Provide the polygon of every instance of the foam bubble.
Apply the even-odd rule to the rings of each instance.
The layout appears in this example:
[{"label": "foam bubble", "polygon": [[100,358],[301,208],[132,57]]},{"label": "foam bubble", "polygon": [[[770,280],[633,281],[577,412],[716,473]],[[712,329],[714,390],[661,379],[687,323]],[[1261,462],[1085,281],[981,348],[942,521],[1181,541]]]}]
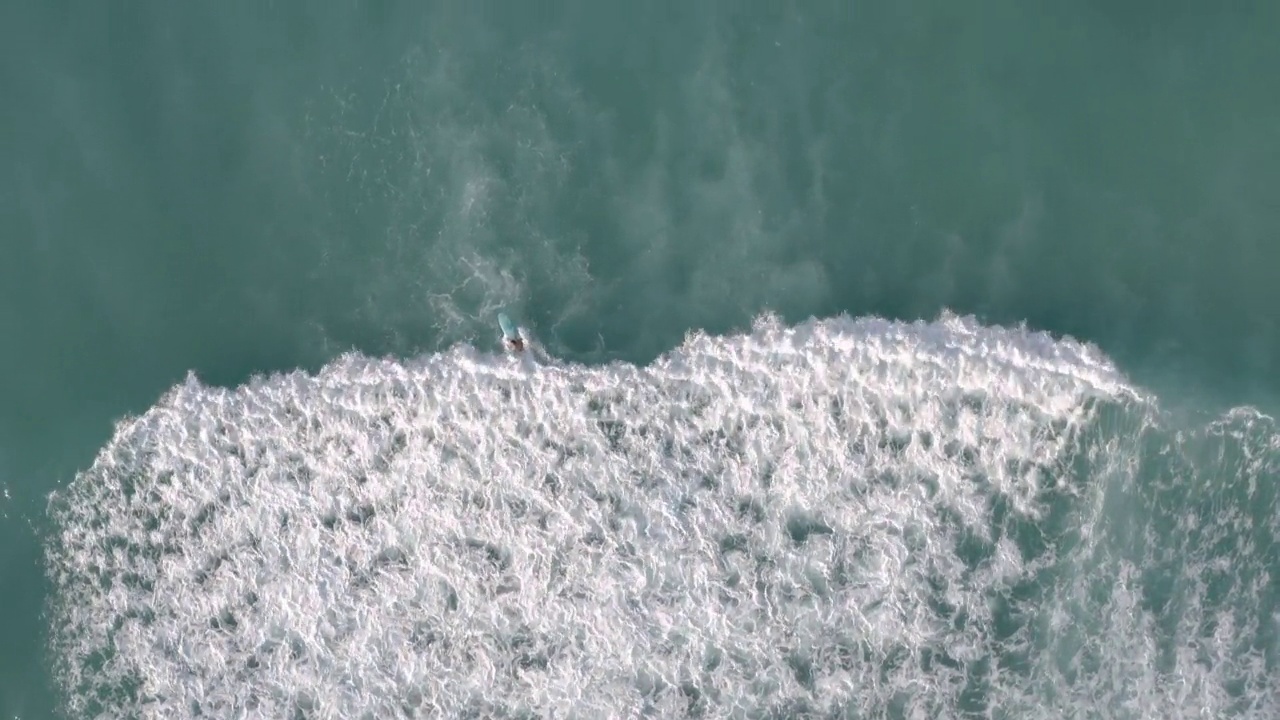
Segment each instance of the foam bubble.
[{"label": "foam bubble", "polygon": [[[1176,717],[1209,710],[1267,712],[1266,654],[1235,652],[1259,623],[1257,607],[1232,605],[1189,586],[1190,619],[1229,616],[1190,657],[1180,657],[1178,638],[1199,638],[1200,628],[1157,627],[1170,616],[1143,604],[1142,559],[1165,556],[1123,537],[1126,518],[1161,522],[1138,478],[1153,406],[1095,348],[1019,329],[990,328],[956,316],[929,323],[834,319],[787,327],[766,316],[746,335],[724,338],[695,334],[649,367],[537,365],[466,348],[405,362],[346,355],[318,373],[260,378],[232,391],[187,380],[142,416],[121,421],[110,443],[53,503],[59,534],[50,545],[55,656],[70,710],[78,716],[383,718],[397,716],[713,717],[820,716],[1069,715],[1132,704],[1132,717]],[[1267,583],[1265,560],[1254,560],[1251,588]],[[1274,510],[1253,514],[1268,530],[1275,538]],[[1179,571],[1201,578],[1193,557]]]}]

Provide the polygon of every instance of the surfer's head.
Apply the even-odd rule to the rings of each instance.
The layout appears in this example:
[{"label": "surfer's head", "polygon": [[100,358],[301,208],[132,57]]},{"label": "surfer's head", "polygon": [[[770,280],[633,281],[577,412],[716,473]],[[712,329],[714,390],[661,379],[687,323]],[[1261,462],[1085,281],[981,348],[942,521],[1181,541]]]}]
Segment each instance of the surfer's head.
[{"label": "surfer's head", "polygon": [[524,345],[522,338],[516,337],[506,340],[506,342],[509,348],[516,351],[523,351]]}]

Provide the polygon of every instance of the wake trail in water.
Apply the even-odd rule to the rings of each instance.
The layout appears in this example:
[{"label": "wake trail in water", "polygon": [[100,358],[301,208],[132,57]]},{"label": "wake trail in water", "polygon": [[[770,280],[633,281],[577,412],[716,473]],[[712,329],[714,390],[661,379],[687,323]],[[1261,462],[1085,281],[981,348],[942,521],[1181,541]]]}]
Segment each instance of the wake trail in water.
[{"label": "wake trail in water", "polygon": [[648,367],[533,363],[464,347],[405,362],[346,355],[318,373],[263,377],[234,390],[206,387],[191,377],[140,417],[125,419],[92,465],[52,502],[58,532],[49,545],[54,655],[70,712],[84,717],[937,717],[973,713],[1001,717],[1268,717],[1277,712],[1276,433],[1268,418],[1241,415],[1191,435],[1162,430],[1154,400],[1133,388],[1097,349],[1071,340],[948,316],[927,324],[839,318],[787,327],[766,316],[746,335],[722,338],[696,334]]}]

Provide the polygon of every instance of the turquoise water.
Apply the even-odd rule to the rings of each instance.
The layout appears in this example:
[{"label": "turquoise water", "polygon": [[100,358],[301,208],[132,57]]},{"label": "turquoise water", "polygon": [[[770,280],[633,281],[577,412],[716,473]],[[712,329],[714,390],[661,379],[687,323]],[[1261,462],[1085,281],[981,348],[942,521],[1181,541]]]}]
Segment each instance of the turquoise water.
[{"label": "turquoise water", "polygon": [[[1274,717],[1280,685],[1280,509],[1277,505],[1280,233],[1276,5],[1053,3],[428,3],[376,2],[102,5],[11,3],[0,9],[0,83],[11,111],[0,115],[0,329],[7,340],[0,383],[0,717],[182,716],[394,714],[812,716]],[[504,310],[537,337],[537,357],[502,357],[495,322]]]}]

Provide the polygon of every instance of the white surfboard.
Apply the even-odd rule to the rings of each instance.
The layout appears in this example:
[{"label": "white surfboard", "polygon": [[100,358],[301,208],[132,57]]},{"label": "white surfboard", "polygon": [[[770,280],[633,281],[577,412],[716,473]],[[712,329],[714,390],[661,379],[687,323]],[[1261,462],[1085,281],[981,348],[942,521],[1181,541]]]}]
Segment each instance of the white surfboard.
[{"label": "white surfboard", "polygon": [[513,323],[505,313],[499,313],[498,318],[499,323],[503,336],[503,344],[506,349],[512,352],[520,352],[524,351],[527,345],[520,328]]}]

